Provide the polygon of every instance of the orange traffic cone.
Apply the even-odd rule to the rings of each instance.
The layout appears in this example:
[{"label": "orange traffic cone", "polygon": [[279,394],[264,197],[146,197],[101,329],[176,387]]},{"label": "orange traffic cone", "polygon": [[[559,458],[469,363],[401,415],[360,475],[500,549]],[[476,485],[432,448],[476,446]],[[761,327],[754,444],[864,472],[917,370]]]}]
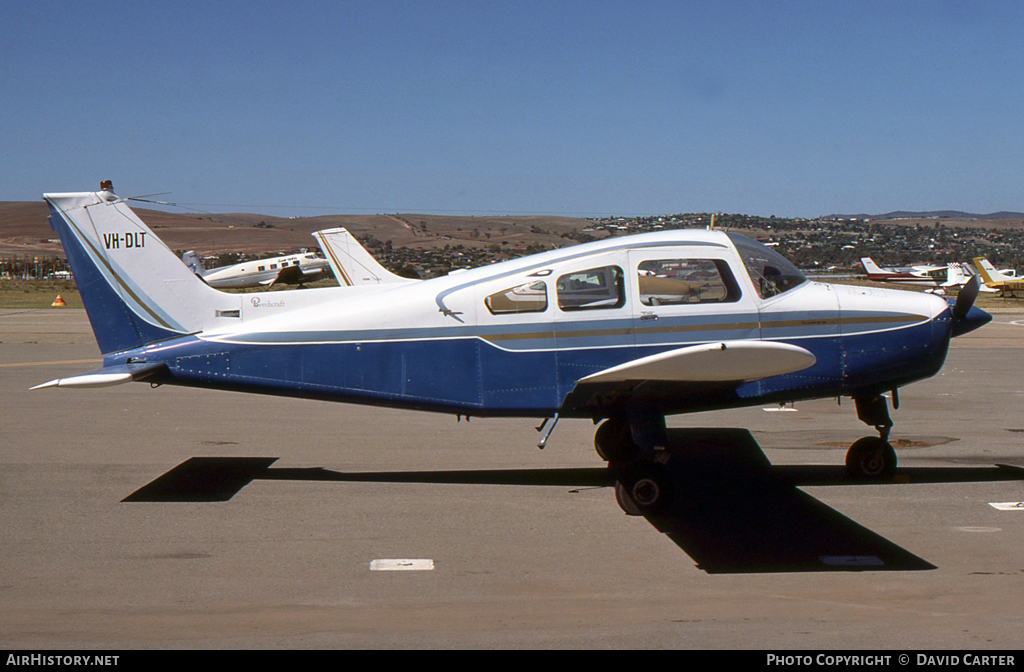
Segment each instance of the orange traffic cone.
[{"label": "orange traffic cone", "polygon": [[53,307],[60,307],[67,306],[65,302],[59,294],[50,306]]}]

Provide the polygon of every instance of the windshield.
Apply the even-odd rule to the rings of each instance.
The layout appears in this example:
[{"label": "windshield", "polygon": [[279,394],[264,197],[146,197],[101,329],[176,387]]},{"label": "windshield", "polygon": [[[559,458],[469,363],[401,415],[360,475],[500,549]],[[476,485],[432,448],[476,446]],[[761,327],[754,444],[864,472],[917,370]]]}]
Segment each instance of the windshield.
[{"label": "windshield", "polygon": [[775,251],[740,234],[730,232],[726,234],[734,244],[741,258],[755,288],[762,300],[789,290],[805,282],[806,278],[795,266]]}]

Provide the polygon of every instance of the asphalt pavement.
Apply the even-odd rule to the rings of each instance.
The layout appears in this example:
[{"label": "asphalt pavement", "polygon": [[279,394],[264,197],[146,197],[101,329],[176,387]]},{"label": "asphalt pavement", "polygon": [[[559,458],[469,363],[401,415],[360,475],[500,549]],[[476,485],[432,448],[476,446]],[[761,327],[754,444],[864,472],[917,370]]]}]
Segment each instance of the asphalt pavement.
[{"label": "asphalt pavement", "polygon": [[[891,484],[851,484],[840,475],[845,452],[854,439],[874,433],[857,420],[852,400],[828,400],[673,417],[669,425],[687,437],[698,427],[749,430],[744,459],[766,456],[758,471],[721,469],[682,488],[682,505],[669,521],[624,515],[592,444],[594,427],[587,421],[560,421],[544,451],[530,419],[478,419],[302,400],[136,383],[94,390],[28,389],[51,379],[98,367],[99,354],[83,310],[0,310],[0,646],[7,649],[156,648],[586,648],[959,650],[1019,648],[1024,617],[1024,505],[1020,466],[1024,468],[1024,315],[997,314],[992,324],[955,341],[940,375],[901,389],[891,437],[901,464]],[[811,561],[779,560],[787,550]]]}]

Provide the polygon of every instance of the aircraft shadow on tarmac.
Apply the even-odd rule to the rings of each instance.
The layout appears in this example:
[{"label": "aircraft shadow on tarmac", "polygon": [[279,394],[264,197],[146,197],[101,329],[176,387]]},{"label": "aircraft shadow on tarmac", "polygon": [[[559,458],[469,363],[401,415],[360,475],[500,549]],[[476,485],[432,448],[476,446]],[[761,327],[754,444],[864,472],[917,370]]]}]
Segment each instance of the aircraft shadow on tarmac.
[{"label": "aircraft shadow on tarmac", "polygon": [[[900,468],[890,482],[851,480],[841,466],[772,466],[749,432],[741,429],[670,429],[667,468],[672,477],[672,503],[658,515],[645,516],[650,524],[669,537],[707,573],[751,573],[833,571],[906,571],[936,569],[933,565],[857,523],[799,489],[799,486],[851,486],[1024,480],[1024,469],[1012,466],[936,468]],[[517,485],[522,486],[610,487],[616,482],[609,468],[344,473],[320,468],[270,468],[278,458],[244,457],[193,457],[121,500],[127,502],[226,502],[253,480]]]}]

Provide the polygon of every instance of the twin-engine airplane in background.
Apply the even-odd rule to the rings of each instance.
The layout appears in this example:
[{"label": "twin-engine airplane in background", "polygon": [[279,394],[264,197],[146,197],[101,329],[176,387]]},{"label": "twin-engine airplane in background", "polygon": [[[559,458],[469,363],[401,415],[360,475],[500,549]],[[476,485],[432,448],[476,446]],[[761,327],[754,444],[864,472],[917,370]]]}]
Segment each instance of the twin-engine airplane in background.
[{"label": "twin-engine airplane in background", "polygon": [[216,288],[234,288],[269,287],[278,283],[291,284],[299,284],[316,281],[327,274],[329,265],[326,259],[313,253],[302,253],[239,263],[209,270],[205,269],[198,255],[193,250],[182,254],[182,261],[209,286]]},{"label": "twin-engine airplane in background", "polygon": [[666,415],[840,396],[853,397],[859,418],[879,432],[853,443],[846,460],[850,476],[872,479],[891,476],[897,460],[887,438],[892,424],[884,394],[940,371],[951,339],[987,323],[992,317],[973,306],[978,281],[968,284],[954,303],[929,294],[811,282],[781,255],[735,232],[678,230],[604,239],[422,281],[398,279],[361,256],[366,273],[344,286],[243,294],[222,293],[201,281],[108,187],[98,192],[46,194],[52,226],[61,239],[104,359],[103,368],[36,387],[89,387],[139,381],[388,406],[470,416],[532,417],[550,419],[542,445],[559,417],[603,421],[594,435],[597,453],[613,467],[620,504],[628,511],[657,512],[671,495],[665,473]]}]

